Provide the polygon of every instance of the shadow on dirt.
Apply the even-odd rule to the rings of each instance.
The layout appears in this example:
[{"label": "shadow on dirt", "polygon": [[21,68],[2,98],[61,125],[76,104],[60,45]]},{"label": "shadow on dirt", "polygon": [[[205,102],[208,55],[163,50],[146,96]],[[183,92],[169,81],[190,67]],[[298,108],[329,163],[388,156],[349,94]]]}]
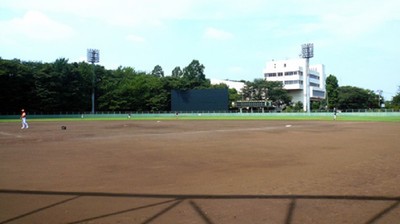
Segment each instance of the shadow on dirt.
[{"label": "shadow on dirt", "polygon": [[342,200],[365,201],[380,201],[393,202],[391,205],[380,211],[375,214],[371,214],[372,217],[364,224],[370,224],[378,222],[390,212],[396,209],[400,204],[400,197],[373,196],[339,195],[213,195],[183,194],[140,194],[118,193],[92,192],[74,192],[52,191],[18,190],[5,189],[0,191],[0,194],[36,195],[67,196],[71,196],[70,198],[45,206],[5,220],[0,220],[0,224],[10,223],[40,212],[63,204],[68,203],[81,197],[101,197],[124,198],[142,198],[165,199],[165,201],[145,205],[132,208],[111,213],[104,214],[97,216],[69,222],[69,224],[84,223],[130,212],[162,205],[169,205],[140,223],[144,224],[151,223],[160,217],[172,210],[181,203],[187,200],[192,208],[198,215],[205,224],[216,224],[207,214],[207,212],[197,204],[195,200],[202,199],[207,199],[211,200],[220,199],[226,200],[233,199],[245,199],[249,200],[266,199],[283,199],[290,200],[287,210],[284,224],[291,224],[295,213],[297,200]]}]

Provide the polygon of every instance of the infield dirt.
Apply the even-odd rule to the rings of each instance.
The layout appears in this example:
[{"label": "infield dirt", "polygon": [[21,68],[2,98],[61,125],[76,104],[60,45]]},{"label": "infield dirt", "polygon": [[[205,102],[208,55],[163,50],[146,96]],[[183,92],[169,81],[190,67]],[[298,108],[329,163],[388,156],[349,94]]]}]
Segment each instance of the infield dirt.
[{"label": "infield dirt", "polygon": [[[21,130],[18,123],[0,123],[0,223],[209,223],[220,224],[243,223],[247,224],[264,223],[290,224],[311,223],[400,223],[400,123],[317,121],[191,121],[187,120],[159,121],[128,121],[40,122],[31,121],[29,129]],[[67,126],[65,131],[60,126]]]}]

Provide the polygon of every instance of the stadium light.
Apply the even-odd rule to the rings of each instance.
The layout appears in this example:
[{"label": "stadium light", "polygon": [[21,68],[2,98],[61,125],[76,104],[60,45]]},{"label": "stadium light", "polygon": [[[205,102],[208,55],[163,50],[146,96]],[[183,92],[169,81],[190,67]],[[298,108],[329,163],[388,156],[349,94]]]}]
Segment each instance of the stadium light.
[{"label": "stadium light", "polygon": [[303,77],[303,86],[304,102],[303,109],[309,113],[310,113],[310,94],[309,75],[309,59],[313,57],[314,56],[314,52],[313,43],[302,44],[302,52],[301,56],[306,59],[306,64],[305,69],[306,71],[304,76]]},{"label": "stadium light", "polygon": [[87,52],[87,61],[91,63],[92,63],[93,74],[92,75],[92,108],[91,113],[94,114],[95,112],[95,102],[94,104],[95,98],[95,74],[94,65],[95,63],[99,63],[99,50],[97,49],[88,49]]},{"label": "stadium light", "polygon": [[313,57],[314,56],[313,47],[313,43],[309,43],[307,44],[303,44],[302,47],[302,57],[308,59]]}]

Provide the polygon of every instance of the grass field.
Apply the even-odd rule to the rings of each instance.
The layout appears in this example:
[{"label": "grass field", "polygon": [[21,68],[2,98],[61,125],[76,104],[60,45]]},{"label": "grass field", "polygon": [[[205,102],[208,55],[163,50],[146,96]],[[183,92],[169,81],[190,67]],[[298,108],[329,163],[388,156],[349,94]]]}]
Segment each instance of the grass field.
[{"label": "grass field", "polygon": [[[274,120],[278,121],[282,120],[309,121],[333,121],[333,117],[329,114],[320,115],[316,114],[299,114],[301,115],[293,114],[275,114],[271,115],[259,114],[247,114],[243,115],[231,114],[223,115],[225,114],[182,114],[178,116],[165,114],[136,114],[129,118],[125,115],[118,114],[116,115],[87,115],[83,118],[79,117],[70,117],[61,115],[45,116],[47,115],[29,117],[28,120],[33,122],[40,121],[101,121],[114,120],[112,121],[125,120]],[[387,115],[383,114],[370,114],[366,113],[358,114],[342,114],[337,116],[337,121],[354,121],[377,122],[400,122],[400,113]],[[20,122],[19,118],[6,118],[4,119],[0,119],[0,122]]]}]

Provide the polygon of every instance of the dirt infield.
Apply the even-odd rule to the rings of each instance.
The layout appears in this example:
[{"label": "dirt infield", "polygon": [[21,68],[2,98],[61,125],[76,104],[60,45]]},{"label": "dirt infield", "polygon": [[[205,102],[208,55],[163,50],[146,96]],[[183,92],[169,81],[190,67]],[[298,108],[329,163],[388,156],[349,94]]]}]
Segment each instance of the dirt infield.
[{"label": "dirt infield", "polygon": [[[378,123],[297,121],[126,121],[47,122],[30,122],[30,129],[21,130],[18,123],[0,123],[0,223],[191,223],[220,224],[243,223],[247,224],[266,223],[289,224],[312,223],[400,223],[400,123]],[[65,131],[60,126],[67,126]]]}]

